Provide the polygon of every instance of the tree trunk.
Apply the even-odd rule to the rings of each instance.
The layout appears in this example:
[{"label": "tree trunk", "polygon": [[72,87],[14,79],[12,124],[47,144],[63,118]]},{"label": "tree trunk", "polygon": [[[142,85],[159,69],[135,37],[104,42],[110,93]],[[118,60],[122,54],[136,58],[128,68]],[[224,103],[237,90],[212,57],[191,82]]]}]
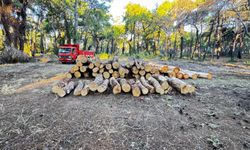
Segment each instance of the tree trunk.
[{"label": "tree trunk", "polygon": [[83,46],[84,50],[87,50],[87,45],[88,41],[87,34],[85,34]]},{"label": "tree trunk", "polygon": [[78,12],[78,0],[75,0],[74,11],[74,42],[75,44],[78,43],[78,31],[77,33],[78,27],[78,17],[79,19]]},{"label": "tree trunk", "polygon": [[180,50],[180,60],[183,56],[183,49],[184,41],[184,37],[182,35],[181,37]]},{"label": "tree trunk", "polygon": [[13,39],[12,41],[12,36],[10,32],[10,27],[8,23],[7,18],[5,17],[8,17],[3,14],[1,14],[1,15],[0,19],[1,17],[1,22],[3,26],[4,32],[6,37],[5,40],[5,45],[10,46],[11,46]]},{"label": "tree trunk", "polygon": [[19,48],[22,52],[24,49],[24,44],[26,40],[25,41],[26,30],[26,26],[27,16],[26,12],[28,4],[28,0],[23,0],[22,4],[21,13],[20,11],[20,15],[22,19],[22,20],[19,26]]},{"label": "tree trunk", "polygon": [[71,40],[70,27],[66,14],[66,12],[64,12],[64,18],[65,28],[67,40],[67,44],[71,44]]}]

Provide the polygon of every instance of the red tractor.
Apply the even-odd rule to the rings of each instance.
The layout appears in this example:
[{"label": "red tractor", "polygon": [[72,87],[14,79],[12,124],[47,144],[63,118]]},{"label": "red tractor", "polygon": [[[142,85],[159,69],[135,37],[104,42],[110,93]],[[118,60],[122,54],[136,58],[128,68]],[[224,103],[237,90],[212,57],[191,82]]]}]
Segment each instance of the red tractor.
[{"label": "red tractor", "polygon": [[89,58],[93,58],[95,57],[95,53],[94,51],[84,50],[80,50],[80,48],[79,44],[64,44],[66,45],[62,45],[59,47],[58,58],[59,56],[59,61],[63,63],[75,63],[76,59],[77,59],[78,55],[83,55]]}]

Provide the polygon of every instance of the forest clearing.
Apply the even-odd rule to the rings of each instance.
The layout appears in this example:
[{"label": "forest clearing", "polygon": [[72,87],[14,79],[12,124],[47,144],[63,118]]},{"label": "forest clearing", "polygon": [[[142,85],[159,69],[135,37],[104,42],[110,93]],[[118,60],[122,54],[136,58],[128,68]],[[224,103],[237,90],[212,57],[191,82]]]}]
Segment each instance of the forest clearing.
[{"label": "forest clearing", "polygon": [[216,148],[231,149],[249,149],[249,129],[249,120],[250,100],[249,102],[250,75],[240,73],[249,73],[249,69],[227,67],[203,63],[199,64],[186,61],[169,61],[168,65],[176,65],[186,69],[191,68],[195,71],[201,70],[214,73],[214,78],[211,80],[201,79],[185,81],[197,86],[196,94],[186,96],[174,91],[167,95],[160,96],[156,94],[136,98],[129,94],[123,94],[113,95],[112,93],[90,94],[86,97],[77,97],[70,95],[64,98],[60,98],[50,92],[53,82],[32,89],[24,90],[19,93],[15,93],[15,90],[24,87],[24,86],[51,78],[70,69],[73,65],[35,63],[6,65],[0,66],[0,78],[1,98],[0,102],[1,114],[1,124],[0,145],[1,149],[17,149],[21,147],[25,149],[128,149],[173,149],[177,148],[192,149],[212,149]]},{"label": "forest clearing", "polygon": [[63,150],[168,150],[250,150],[250,0],[0,0],[0,150],[8,150],[17,149],[52,150],[56,149]]}]

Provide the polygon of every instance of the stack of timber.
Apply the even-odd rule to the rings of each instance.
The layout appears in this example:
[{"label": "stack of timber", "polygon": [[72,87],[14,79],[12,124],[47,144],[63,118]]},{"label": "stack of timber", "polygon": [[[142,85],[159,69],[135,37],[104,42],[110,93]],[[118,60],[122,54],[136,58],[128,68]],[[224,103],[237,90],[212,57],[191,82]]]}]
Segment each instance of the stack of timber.
[{"label": "stack of timber", "polygon": [[138,97],[142,95],[146,95],[155,93],[161,95],[168,94],[173,88],[177,91],[182,94],[191,94],[195,92],[195,87],[183,81],[183,80],[192,79],[203,78],[211,80],[213,75],[210,73],[204,73],[181,69],[180,67],[174,66],[163,65],[154,63],[149,63],[142,60],[136,59],[130,59],[126,62],[120,62],[116,55],[112,60],[102,61],[100,59],[90,60],[85,57],[81,55],[77,57],[76,65],[71,68],[66,74],[66,78],[58,83],[52,87],[52,92],[56,94],[60,97],[64,97],[72,92],[76,96],[86,96],[90,93],[96,92],[101,93],[108,91],[112,91],[113,94],[127,93],[131,93],[133,96]]}]

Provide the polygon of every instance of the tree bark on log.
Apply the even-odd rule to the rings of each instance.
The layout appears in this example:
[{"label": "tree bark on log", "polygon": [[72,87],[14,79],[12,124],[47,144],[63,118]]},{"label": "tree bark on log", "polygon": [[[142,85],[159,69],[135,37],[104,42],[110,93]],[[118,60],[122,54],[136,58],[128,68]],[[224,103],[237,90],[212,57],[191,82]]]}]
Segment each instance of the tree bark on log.
[{"label": "tree bark on log", "polygon": [[79,82],[78,80],[78,85],[76,87],[73,94],[76,96],[80,96],[81,94],[81,90],[82,90],[84,86],[84,82],[80,80]]},{"label": "tree bark on log", "polygon": [[147,80],[154,86],[154,87],[156,91],[156,93],[160,94],[161,95],[165,94],[164,93],[164,89],[162,88],[160,84],[155,78],[151,77]]},{"label": "tree bark on log", "polygon": [[180,68],[178,67],[172,66],[168,66],[169,70],[170,71],[174,72],[176,75],[180,70]]},{"label": "tree bark on log", "polygon": [[137,80],[136,83],[140,89],[143,95],[147,95],[149,93],[149,89],[144,86],[140,81],[141,80]]},{"label": "tree bark on log", "polygon": [[160,75],[153,75],[154,78],[158,80],[161,86],[164,91],[168,89],[169,87],[168,81],[167,80],[164,76]]},{"label": "tree bark on log", "polygon": [[155,88],[151,85],[149,84],[145,78],[145,77],[142,76],[140,79],[141,82],[145,87],[149,89],[150,93],[155,93]]},{"label": "tree bark on log", "polygon": [[103,93],[108,89],[109,81],[108,79],[105,79],[103,83],[99,86],[97,90],[99,93]]},{"label": "tree bark on log", "polygon": [[126,79],[120,79],[119,81],[123,92],[128,93],[131,91],[131,87],[128,83]]},{"label": "tree bark on log", "polygon": [[168,81],[170,85],[180,92],[180,93],[185,95],[186,94],[190,94],[195,92],[195,87],[192,87],[194,86],[188,84],[181,80],[177,78],[173,77],[174,78],[167,78]]},{"label": "tree bark on log", "polygon": [[70,81],[66,86],[62,88],[58,88],[56,94],[60,97],[64,97],[69,94],[73,91],[75,87],[75,83],[72,81]]},{"label": "tree bark on log", "polygon": [[182,73],[183,71],[183,73],[188,75],[189,77],[190,78],[194,80],[196,80],[198,78],[198,74],[192,71],[186,70],[181,70]]},{"label": "tree bark on log", "polygon": [[115,94],[120,94],[122,89],[121,90],[121,86],[117,80],[113,77],[111,77],[110,80],[110,84],[113,90],[112,89],[113,93],[113,94],[117,95]]},{"label": "tree bark on log", "polygon": [[89,89],[93,92],[95,92],[97,90],[98,86],[102,84],[103,82],[103,78],[102,74],[98,74],[95,79],[95,80],[89,83]]},{"label": "tree bark on log", "polygon": [[58,90],[59,90],[65,87],[71,80],[69,78],[65,78],[63,79],[57,83],[57,84],[52,87],[52,92],[56,94],[57,94]]},{"label": "tree bark on log", "polygon": [[81,91],[81,96],[87,96],[89,93],[90,88],[89,87],[89,83],[91,83],[87,81],[87,83],[86,81],[84,87]]},{"label": "tree bark on log", "polygon": [[204,78],[210,80],[212,79],[212,74],[210,73],[206,73],[196,72],[199,78]]},{"label": "tree bark on log", "polygon": [[130,81],[129,79],[129,83],[131,87],[132,91],[132,95],[135,97],[140,97],[141,95],[141,91],[139,87],[135,82],[135,81],[131,79]]}]

